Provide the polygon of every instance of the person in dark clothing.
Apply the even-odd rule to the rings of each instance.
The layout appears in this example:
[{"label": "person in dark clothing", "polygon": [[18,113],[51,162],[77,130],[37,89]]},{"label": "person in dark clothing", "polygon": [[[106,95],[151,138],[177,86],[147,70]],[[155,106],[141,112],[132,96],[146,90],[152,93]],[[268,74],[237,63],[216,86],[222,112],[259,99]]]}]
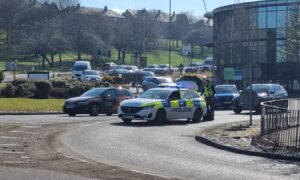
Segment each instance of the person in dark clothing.
[{"label": "person in dark clothing", "polygon": [[181,63],[178,67],[179,69],[180,75],[182,75],[184,67],[185,66]]},{"label": "person in dark clothing", "polygon": [[214,106],[215,106],[214,102],[215,88],[213,84],[208,80],[206,80],[204,86],[204,87],[201,94],[204,95],[206,103],[208,113],[210,113],[212,117],[212,121],[214,118]]}]

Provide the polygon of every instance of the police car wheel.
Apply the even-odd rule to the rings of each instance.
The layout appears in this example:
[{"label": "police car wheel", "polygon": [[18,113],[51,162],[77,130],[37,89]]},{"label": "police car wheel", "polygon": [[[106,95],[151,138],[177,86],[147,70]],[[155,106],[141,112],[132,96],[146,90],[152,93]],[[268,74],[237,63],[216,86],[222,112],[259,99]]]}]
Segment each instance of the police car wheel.
[{"label": "police car wheel", "polygon": [[201,121],[202,117],[202,110],[198,108],[198,109],[195,110],[193,119],[192,120],[193,122],[197,122],[196,123]]},{"label": "police car wheel", "polygon": [[132,119],[122,119],[124,123],[128,124],[131,123]]},{"label": "police car wheel", "polygon": [[241,114],[242,110],[240,109],[234,109],[234,113],[237,114]]},{"label": "police car wheel", "polygon": [[76,114],[74,113],[68,113],[68,115],[72,117],[76,116]]},{"label": "police car wheel", "polygon": [[100,112],[100,108],[99,105],[96,104],[92,104],[90,108],[90,116],[98,116],[99,112]]},{"label": "police car wheel", "polygon": [[156,114],[155,119],[155,123],[160,124],[165,122],[166,120],[166,113],[163,109],[159,109]]}]

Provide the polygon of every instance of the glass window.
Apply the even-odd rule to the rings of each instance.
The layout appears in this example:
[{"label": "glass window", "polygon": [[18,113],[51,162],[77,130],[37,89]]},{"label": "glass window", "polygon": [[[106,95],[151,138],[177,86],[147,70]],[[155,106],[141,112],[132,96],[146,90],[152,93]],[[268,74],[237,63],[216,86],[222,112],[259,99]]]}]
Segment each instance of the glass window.
[{"label": "glass window", "polygon": [[258,22],[257,18],[258,20],[257,13],[251,13],[250,18],[250,28],[252,29],[256,29],[257,27],[257,20]]},{"label": "glass window", "polygon": [[278,11],[277,14],[277,27],[286,27],[286,11]]},{"label": "glass window", "polygon": [[286,29],[284,28],[277,28],[277,32],[276,35],[277,33],[277,38],[280,39],[287,37],[286,36]]},{"label": "glass window", "polygon": [[276,56],[276,61],[277,63],[286,62],[286,46],[284,45],[277,45]]},{"label": "glass window", "polygon": [[258,27],[259,29],[263,29],[266,28],[267,24],[266,23],[267,19],[267,15],[266,12],[259,12],[258,15]]},{"label": "glass window", "polygon": [[286,11],[287,10],[287,6],[277,6],[277,11]]},{"label": "glass window", "polygon": [[266,46],[266,42],[264,41],[260,41],[258,44],[258,62],[261,63],[265,63],[267,62],[266,53],[267,55]]},{"label": "glass window", "polygon": [[108,99],[116,98],[116,94],[115,90],[111,89],[106,91],[103,93],[103,96],[107,98]]},{"label": "glass window", "polygon": [[276,11],[270,11],[272,12],[268,12],[267,15],[267,28],[276,28]]}]

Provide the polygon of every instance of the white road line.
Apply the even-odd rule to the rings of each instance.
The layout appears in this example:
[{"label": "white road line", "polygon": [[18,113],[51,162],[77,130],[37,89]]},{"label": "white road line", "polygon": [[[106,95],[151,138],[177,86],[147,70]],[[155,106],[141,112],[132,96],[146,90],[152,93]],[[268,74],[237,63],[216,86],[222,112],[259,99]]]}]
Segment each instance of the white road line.
[{"label": "white road line", "polygon": [[38,134],[40,133],[34,132],[29,132],[23,131],[19,131],[15,130],[17,131],[11,131],[9,132],[15,133],[28,134]]},{"label": "white road line", "polygon": [[19,144],[0,144],[0,147],[12,147],[21,146]]},{"label": "white road line", "polygon": [[25,154],[25,152],[19,152],[5,151],[0,151],[0,154]]},{"label": "white road line", "polygon": [[28,138],[21,137],[7,136],[0,136],[0,139],[26,139]]},{"label": "white road line", "polygon": [[35,126],[25,125],[20,127],[24,128],[31,129],[41,128],[41,126]]}]

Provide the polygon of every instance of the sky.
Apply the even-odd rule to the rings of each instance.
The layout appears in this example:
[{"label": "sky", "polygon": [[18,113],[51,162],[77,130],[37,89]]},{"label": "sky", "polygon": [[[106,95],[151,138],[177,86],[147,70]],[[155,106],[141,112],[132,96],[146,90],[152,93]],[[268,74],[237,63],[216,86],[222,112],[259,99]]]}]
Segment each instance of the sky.
[{"label": "sky", "polygon": [[[158,9],[162,10],[166,12],[169,12],[169,0],[80,0],[80,2],[82,6],[104,8],[102,7],[106,6],[110,9],[115,11],[119,13],[126,11],[126,9],[142,9],[144,8],[148,10],[154,9]],[[195,15],[198,16],[202,16],[205,14],[205,10],[204,5],[202,0],[172,0],[172,12],[175,11],[176,13],[185,12],[191,12]],[[206,0],[207,8],[208,11],[211,11],[216,8],[222,6],[232,4],[238,1],[243,2],[247,2],[256,1],[258,0]]]}]

